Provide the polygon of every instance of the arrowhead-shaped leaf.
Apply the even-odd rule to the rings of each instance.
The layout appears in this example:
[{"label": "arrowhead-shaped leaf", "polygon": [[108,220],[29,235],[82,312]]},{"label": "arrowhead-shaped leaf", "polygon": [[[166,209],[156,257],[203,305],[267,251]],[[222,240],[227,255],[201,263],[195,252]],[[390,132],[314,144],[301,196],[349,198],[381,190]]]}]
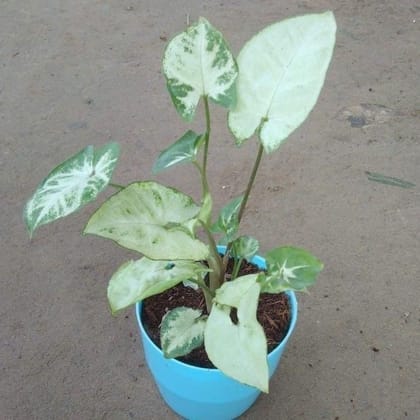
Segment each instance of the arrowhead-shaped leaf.
[{"label": "arrowhead-shaped leaf", "polygon": [[107,185],[111,177],[119,156],[119,146],[115,143],[110,143],[96,150],[93,146],[89,146],[56,167],[42,182],[26,205],[24,211],[24,220],[31,236],[37,227],[68,215],[79,209],[84,205],[94,200],[97,196]]},{"label": "arrowhead-shaped leaf", "polygon": [[232,242],[231,250],[231,254],[233,258],[241,259],[241,258],[245,259],[249,262],[255,256],[258,251],[259,247],[259,243],[257,239],[253,238],[254,237],[244,235],[239,237]]},{"label": "arrowhead-shaped leaf", "polygon": [[191,162],[195,160],[200,146],[204,140],[204,136],[189,130],[178,140],[166,149],[161,152],[153,167],[153,172],[157,173],[174,165],[182,163]]},{"label": "arrowhead-shaped leaf", "polygon": [[[205,349],[212,363],[227,375],[241,382],[258,388],[268,393],[268,386],[269,374],[267,360],[267,349],[266,338],[262,327],[258,322],[256,316],[260,287],[257,281],[257,275],[247,275],[230,282],[226,282],[221,288],[217,290],[215,300],[205,328]],[[237,308],[237,323],[233,322],[230,315],[232,308]]]},{"label": "arrowhead-shaped leaf", "polygon": [[267,273],[261,282],[262,292],[273,293],[279,293],[288,290],[302,291],[314,283],[319,273],[323,268],[322,262],[305,250],[292,247],[280,247],[272,250],[266,254]]},{"label": "arrowhead-shaped leaf", "polygon": [[207,317],[201,316],[202,312],[199,310],[186,307],[179,307],[170,311],[163,317],[160,332],[161,342],[163,353],[166,358],[174,358],[183,356],[189,353],[196,348],[202,346],[204,339],[204,331]]},{"label": "arrowhead-shaped leaf", "polygon": [[136,261],[129,261],[122,265],[113,275],[109,283],[108,290],[108,299],[112,312],[114,313],[148,297],[162,292],[174,286],[183,281],[191,279],[201,280],[207,271],[208,273],[208,268],[197,262],[189,261],[178,261],[171,263],[167,261],[155,261],[144,257]]},{"label": "arrowhead-shaped leaf", "polygon": [[215,102],[225,107],[231,106],[235,100],[235,87],[234,83],[237,76],[237,68],[236,63],[221,33],[214,28],[206,19],[200,18],[198,22],[194,23],[183,32],[175,37],[168,45],[164,55],[163,64],[163,69],[167,82],[168,89],[178,113],[186,120],[190,121],[194,116],[197,105],[202,96],[208,96]]},{"label": "arrowhead-shaped leaf", "polygon": [[237,80],[237,105],[229,114],[229,126],[239,144],[253,135],[258,130],[261,142],[267,154],[274,151],[306,118],[316,102],[325,79],[325,75],[331,58],[335,41],[336,22],[331,11],[321,14],[309,14],[285,20],[274,24],[264,29],[247,42],[238,56],[239,76]]},{"label": "arrowhead-shaped leaf", "polygon": [[197,221],[196,217],[201,209],[193,202],[192,198],[176,190],[151,181],[146,181],[132,184],[110,197],[91,217],[83,233],[93,234],[111,239],[125,247],[139,252],[152,259],[165,260],[187,259],[196,261],[205,259],[209,252],[207,245],[195,238],[194,227]]},{"label": "arrowhead-shaped leaf", "polygon": [[233,199],[222,208],[219,214],[217,221],[212,225],[211,230],[214,234],[219,232],[224,234],[223,238],[221,238],[219,242],[222,244],[232,241],[238,230],[239,224],[238,219],[238,215],[243,198],[243,196],[241,196]]}]

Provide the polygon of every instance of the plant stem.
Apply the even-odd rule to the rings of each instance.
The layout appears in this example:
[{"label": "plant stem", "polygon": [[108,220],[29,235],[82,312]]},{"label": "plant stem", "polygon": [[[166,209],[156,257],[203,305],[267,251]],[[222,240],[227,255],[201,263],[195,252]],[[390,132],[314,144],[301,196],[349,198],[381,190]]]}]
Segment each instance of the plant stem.
[{"label": "plant stem", "polygon": [[192,161],[193,164],[197,169],[200,175],[202,186],[202,201],[206,195],[207,194],[209,194],[209,187],[208,182],[203,169],[197,161]]},{"label": "plant stem", "polygon": [[[246,207],[247,202],[255,180],[256,176],[262,157],[264,149],[262,143],[260,143],[256,158],[244,195],[244,197],[241,203],[241,206],[238,213],[238,226],[240,223]],[[223,258],[223,269],[226,270],[227,265],[230,253],[231,244],[229,243],[227,246],[226,252]]]},{"label": "plant stem", "polygon": [[209,107],[208,99],[207,95],[203,97],[205,111],[206,127],[204,146],[203,163],[203,173],[207,183],[207,168],[208,152],[209,142],[211,130],[211,123]]},{"label": "plant stem", "polygon": [[223,266],[222,259],[218,253],[216,244],[214,239],[211,233],[208,228],[202,220],[200,222],[209,241],[210,254],[207,261],[211,270],[209,273],[209,290],[203,289],[204,294],[206,302],[207,311],[210,313],[212,305],[212,300],[214,296],[215,290],[221,285],[221,280],[220,280],[224,273],[223,271]]},{"label": "plant stem", "polygon": [[212,291],[210,289],[206,284],[204,280],[200,279],[201,280],[194,279],[190,279],[187,281],[193,283],[197,286],[202,290],[204,294],[208,294],[211,299],[215,296],[215,293]]},{"label": "plant stem", "polygon": [[[201,223],[209,240],[210,254],[208,260],[209,266],[212,270],[209,274],[209,288],[212,293],[222,284],[224,276],[223,261],[217,251],[217,248],[215,240],[209,229],[211,221],[211,213],[205,223]],[[201,169],[198,164],[202,180],[203,192],[203,201],[206,196],[210,196],[210,206],[211,204],[211,199],[207,177],[207,167],[209,144],[211,129],[211,122],[208,98],[209,97],[205,96],[203,97],[206,123],[206,129],[204,142],[203,163]],[[207,309],[210,314],[212,303],[208,298],[207,294],[205,292]]]},{"label": "plant stem", "polygon": [[240,267],[243,261],[243,258],[238,259],[240,260],[236,260],[234,266],[231,277],[231,280],[234,280],[237,276],[239,272]]},{"label": "plant stem", "polygon": [[263,147],[261,143],[260,144],[256,159],[250,176],[246,190],[244,194],[244,197],[242,201],[240,209],[238,213],[238,223],[240,223],[244,212],[245,210],[248,199],[254,183],[256,176],[261,160],[263,152]]},{"label": "plant stem", "polygon": [[211,128],[211,123],[209,105],[207,96],[203,97],[205,112],[206,126],[206,130],[204,136],[204,144],[203,159],[202,166],[195,160],[192,162],[198,170],[200,175],[202,187],[202,197],[201,201],[202,209],[200,213],[201,218],[204,219],[206,226],[209,227],[211,223],[212,203],[212,199],[208,182],[207,177],[207,165],[209,144]]}]

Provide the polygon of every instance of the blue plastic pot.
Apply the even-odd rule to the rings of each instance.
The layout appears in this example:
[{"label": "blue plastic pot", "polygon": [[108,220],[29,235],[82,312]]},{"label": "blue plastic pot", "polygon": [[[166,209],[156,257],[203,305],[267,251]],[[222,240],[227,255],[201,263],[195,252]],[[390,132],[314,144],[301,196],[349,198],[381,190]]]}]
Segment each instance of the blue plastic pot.
[{"label": "blue plastic pot", "polygon": [[[135,309],[144,349],[145,359],[163,398],[172,410],[184,418],[191,420],[231,420],[241,415],[253,404],[260,394],[260,390],[241,383],[227,376],[217,369],[202,368],[186,364],[174,359],[166,359],[160,348],[156,346],[147,334],[141,320],[142,303],[138,302]],[[282,341],[268,356],[269,372],[271,377],[278,365],[287,343],[295,327],[298,307],[296,297],[293,292],[287,292],[291,311],[291,320],[287,334]],[[261,268],[265,268],[265,260],[261,257],[257,256],[251,261]],[[225,250],[220,246],[219,251]]]}]

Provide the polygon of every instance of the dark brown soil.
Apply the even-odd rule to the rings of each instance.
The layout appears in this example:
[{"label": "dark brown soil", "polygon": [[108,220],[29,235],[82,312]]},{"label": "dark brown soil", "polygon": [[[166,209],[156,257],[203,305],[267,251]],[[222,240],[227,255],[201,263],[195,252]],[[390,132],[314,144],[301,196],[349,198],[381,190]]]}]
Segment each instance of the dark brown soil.
[{"label": "dark brown soil", "polygon": [[[184,306],[199,309],[205,314],[207,313],[204,297],[201,291],[186,287],[181,284],[161,294],[153,296],[144,300],[142,318],[145,328],[154,343],[160,347],[160,325],[162,317],[170,310],[180,306]],[[257,312],[257,318],[264,330],[267,340],[269,352],[280,342],[287,333],[289,325],[290,317],[289,305],[287,295],[283,293],[279,294],[269,294],[265,293],[260,295],[259,305]],[[214,366],[208,358],[203,346],[194,350],[190,354],[178,359],[186,363],[197,366],[209,368],[214,368]],[[255,273],[259,271],[258,267],[247,263],[243,263],[240,271],[240,275]]]}]

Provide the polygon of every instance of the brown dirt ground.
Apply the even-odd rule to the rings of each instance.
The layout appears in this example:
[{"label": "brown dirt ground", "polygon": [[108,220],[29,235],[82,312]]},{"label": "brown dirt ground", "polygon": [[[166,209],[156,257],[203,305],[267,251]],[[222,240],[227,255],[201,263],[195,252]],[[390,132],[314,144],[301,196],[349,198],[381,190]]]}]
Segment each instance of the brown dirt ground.
[{"label": "brown dirt ground", "polygon": [[[187,129],[172,109],[159,66],[166,40],[184,28],[187,17],[205,16],[224,33],[236,53],[249,37],[266,25],[287,16],[333,9],[339,26],[334,58],[318,106],[278,153],[265,158],[242,230],[264,239],[263,251],[284,243],[308,248],[324,261],[326,269],[309,295],[300,295],[300,320],[280,368],[272,380],[270,395],[263,395],[243,418],[256,419],[308,419],[415,420],[419,418],[420,349],[420,278],[419,245],[420,230],[419,51],[420,8],[417,0],[301,0],[227,1],[75,0],[69,2],[2,0],[0,6],[0,141],[1,198],[0,229],[2,248],[0,256],[0,419],[173,419],[177,417],[161,401],[144,363],[133,314],[112,318],[106,304],[106,284],[113,271],[129,256],[121,249],[96,237],[79,237],[92,206],[64,221],[41,228],[30,243],[20,219],[23,205],[38,183],[54,165],[88,144],[100,145],[112,138],[122,144],[122,156],[114,180],[122,183],[149,177],[154,156]],[[217,205],[238,194],[256,148],[253,142],[236,151],[225,125],[224,113],[214,111],[215,135],[212,187]],[[187,166],[158,177],[197,196],[200,187]],[[416,188],[404,189],[368,181],[365,171],[377,172],[415,182]]]}]

